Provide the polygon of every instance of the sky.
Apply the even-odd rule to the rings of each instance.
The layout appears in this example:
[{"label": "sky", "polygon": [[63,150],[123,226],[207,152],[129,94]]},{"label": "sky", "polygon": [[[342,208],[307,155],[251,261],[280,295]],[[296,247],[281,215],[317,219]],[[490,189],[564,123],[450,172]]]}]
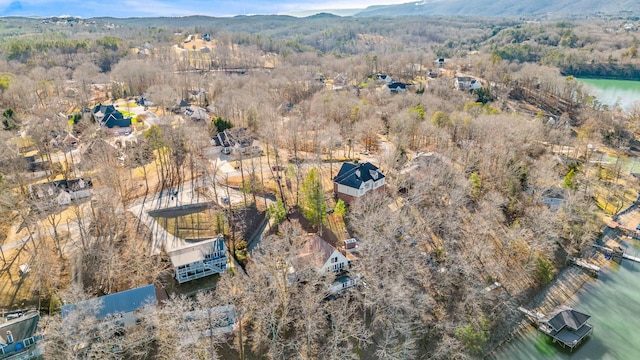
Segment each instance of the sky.
[{"label": "sky", "polygon": [[412,2],[411,0],[329,0],[325,1],[313,0],[171,0],[9,0],[0,0],[0,16],[60,16],[64,15],[77,16],[84,18],[106,16],[122,18],[131,17],[175,16],[196,15],[223,16],[266,14],[281,14],[308,10],[349,9],[364,8],[374,5],[385,5]]}]

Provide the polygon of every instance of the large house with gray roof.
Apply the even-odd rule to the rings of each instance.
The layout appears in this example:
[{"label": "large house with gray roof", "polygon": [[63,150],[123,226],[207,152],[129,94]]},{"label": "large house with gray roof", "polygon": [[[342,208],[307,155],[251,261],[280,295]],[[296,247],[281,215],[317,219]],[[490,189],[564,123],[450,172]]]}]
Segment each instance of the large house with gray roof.
[{"label": "large house with gray roof", "polygon": [[343,163],[341,168],[333,180],[334,188],[334,194],[347,203],[351,204],[356,200],[370,193],[374,193],[383,194],[385,186],[385,175],[374,165],[368,162],[362,163]]},{"label": "large house with gray roof", "polygon": [[132,117],[126,117],[112,105],[106,105],[98,104],[92,111],[94,119],[101,125],[111,129],[115,127],[122,128],[127,128],[131,127],[132,123]]}]

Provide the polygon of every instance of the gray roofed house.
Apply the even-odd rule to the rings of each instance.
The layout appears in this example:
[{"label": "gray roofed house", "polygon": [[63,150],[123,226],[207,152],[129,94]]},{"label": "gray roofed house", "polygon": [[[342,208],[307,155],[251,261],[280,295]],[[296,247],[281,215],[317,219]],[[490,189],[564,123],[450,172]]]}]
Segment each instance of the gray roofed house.
[{"label": "gray roofed house", "polygon": [[62,306],[61,311],[63,321],[72,315],[72,313],[79,309],[94,308],[96,319],[103,319],[109,316],[119,315],[123,315],[125,325],[130,323],[126,320],[131,320],[135,322],[135,317],[134,312],[141,309],[147,305],[157,305],[157,299],[155,286],[152,284],[149,285],[107,295],[79,302],[80,303],[66,305]]},{"label": "gray roofed house", "polygon": [[101,126],[105,126],[108,128],[119,127],[121,128],[130,127],[132,123],[132,117],[126,117],[119,111],[115,109],[114,105],[104,105],[100,104],[95,107],[94,108],[92,113],[94,118]]},{"label": "gray roofed house", "polygon": [[43,354],[44,350],[42,343],[43,336],[36,333],[39,320],[39,313],[36,311],[29,311],[14,319],[8,320],[0,325],[0,359],[5,360],[13,360],[15,359],[26,360],[38,358]]},{"label": "gray roofed house", "polygon": [[81,178],[77,179],[52,181],[40,184],[34,184],[30,186],[31,196],[35,199],[45,201],[50,201],[49,205],[67,205],[73,200],[92,196],[93,192],[93,184],[90,178]]},{"label": "gray roofed house", "polygon": [[389,83],[387,86],[390,92],[393,93],[397,93],[406,92],[406,90],[407,84],[399,82],[392,82],[394,83]]},{"label": "gray roofed house", "polygon": [[384,191],[385,181],[385,175],[374,165],[368,162],[362,163],[343,163],[338,173],[333,179],[334,187],[334,193],[344,201],[350,204],[356,199],[361,197],[370,192],[381,193]]},{"label": "gray roofed house", "polygon": [[176,273],[175,276],[177,281],[181,284],[185,282],[212,275],[224,272],[226,270],[227,262],[226,246],[222,236],[216,238],[204,240],[199,242],[170,252],[169,254],[171,261]]}]

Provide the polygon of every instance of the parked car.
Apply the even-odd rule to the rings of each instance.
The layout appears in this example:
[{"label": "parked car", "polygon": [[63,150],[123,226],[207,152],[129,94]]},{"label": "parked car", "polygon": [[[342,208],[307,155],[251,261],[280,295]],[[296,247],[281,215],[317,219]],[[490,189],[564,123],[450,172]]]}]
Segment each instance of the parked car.
[{"label": "parked car", "polygon": [[285,169],[283,165],[273,165],[272,167],[271,165],[271,170],[275,172],[278,171],[284,171]]},{"label": "parked car", "polygon": [[232,149],[229,147],[225,147],[221,149],[221,153],[226,154],[224,155],[229,155],[231,153]]},{"label": "parked car", "polygon": [[359,154],[365,155],[369,155],[369,152],[365,150],[363,150],[359,152],[361,153]]}]

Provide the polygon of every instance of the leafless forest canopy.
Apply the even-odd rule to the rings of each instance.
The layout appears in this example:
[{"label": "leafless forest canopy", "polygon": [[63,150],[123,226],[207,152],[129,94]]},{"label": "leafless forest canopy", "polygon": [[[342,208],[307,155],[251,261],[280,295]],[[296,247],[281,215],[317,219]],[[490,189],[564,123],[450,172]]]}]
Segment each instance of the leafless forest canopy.
[{"label": "leafless forest canopy", "polygon": [[[577,256],[597,238],[607,218],[635,201],[635,181],[619,160],[635,152],[640,106],[625,110],[596,100],[573,76],[638,78],[638,19],[602,16],[583,20],[495,19],[466,17],[348,18],[320,15],[302,19],[277,15],[218,19],[203,17],[144,19],[5,18],[0,21],[0,108],[3,128],[0,132],[0,240],[3,244],[0,307],[7,309],[38,307],[45,315],[39,324],[46,335],[46,358],[367,359],[478,359],[495,349],[520,321],[516,307],[527,302],[565,267],[566,256]],[[183,187],[221,204],[189,218],[190,236],[199,237],[198,231],[223,234],[235,269],[220,274],[206,291],[176,286],[167,251],[153,252],[155,233],[136,206],[156,194]],[[92,315],[74,317],[71,325],[62,321],[59,306],[152,283],[169,295],[160,305],[140,311],[137,324],[123,333],[112,323],[99,323]],[[359,238],[359,251],[348,272],[362,279],[359,285],[328,298],[325,284],[334,276],[305,270],[290,282],[289,263],[312,231],[339,248],[347,237]],[[387,176],[384,191],[341,208],[333,194],[332,180],[343,161],[373,161]],[[210,137],[229,127],[246,129],[243,134],[260,144],[261,155],[234,158],[235,177],[224,175]],[[39,183],[87,178],[93,179],[92,198],[63,204],[33,194]],[[126,136],[118,136],[95,120],[94,106],[114,103],[123,111],[144,107]],[[180,314],[234,304],[240,321],[232,336],[214,333],[215,319],[191,321]],[[263,216],[271,218],[271,226],[250,254],[246,249]],[[455,79],[466,74],[483,84],[474,92],[456,90]],[[207,114],[193,118],[178,105],[182,99]],[[380,73],[406,86],[406,92],[391,92]],[[561,194],[559,207],[548,206],[543,200],[551,193]],[[233,188],[238,194],[238,204],[226,204]],[[17,273],[21,263],[31,266],[28,276]],[[486,290],[497,281],[503,286]]]}]

